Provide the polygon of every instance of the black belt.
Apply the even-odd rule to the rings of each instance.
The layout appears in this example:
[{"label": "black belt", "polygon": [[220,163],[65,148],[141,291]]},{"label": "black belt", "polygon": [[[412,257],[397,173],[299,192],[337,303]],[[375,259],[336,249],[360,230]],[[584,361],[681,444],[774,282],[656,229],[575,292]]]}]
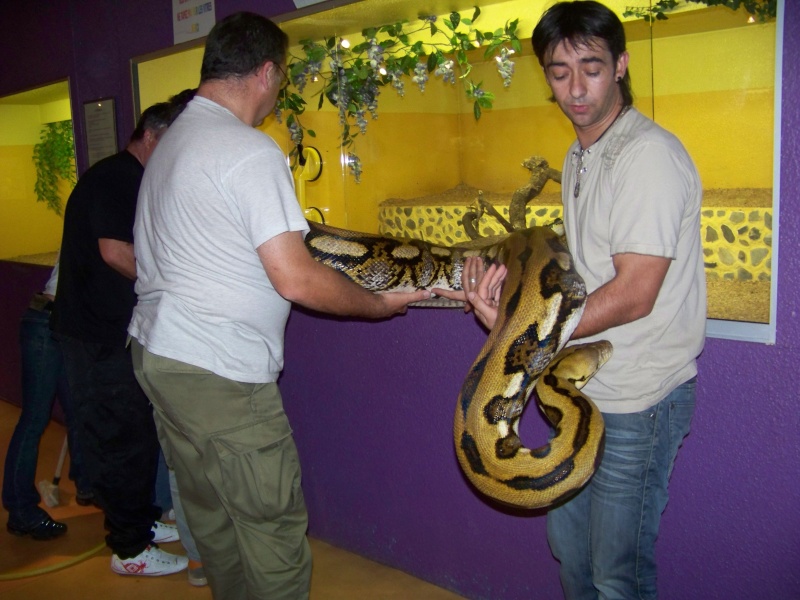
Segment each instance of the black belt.
[{"label": "black belt", "polygon": [[43,294],[35,294],[31,300],[29,307],[31,309],[42,312],[52,312],[54,306],[54,302],[49,299],[48,297]]}]

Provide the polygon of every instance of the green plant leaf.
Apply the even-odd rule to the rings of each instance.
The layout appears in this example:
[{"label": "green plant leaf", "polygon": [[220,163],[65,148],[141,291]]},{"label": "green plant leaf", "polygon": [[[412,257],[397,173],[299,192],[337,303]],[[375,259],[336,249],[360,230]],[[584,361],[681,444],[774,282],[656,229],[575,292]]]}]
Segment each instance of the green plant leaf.
[{"label": "green plant leaf", "polygon": [[74,186],[77,181],[74,159],[75,153],[72,126],[72,120],[63,121],[45,124],[40,134],[40,142],[33,147],[33,160],[37,178],[34,185],[34,191],[38,201],[46,202],[48,208],[60,215],[62,211],[61,200],[59,194],[59,183],[62,179]]},{"label": "green plant leaf", "polygon": [[433,53],[428,56],[427,63],[427,68],[428,72],[432,72],[436,68],[438,61],[437,53]]},{"label": "green plant leaf", "polygon": [[[348,49],[342,48],[336,35],[318,41],[306,40],[301,41],[303,55],[289,60],[290,88],[304,89],[311,72],[323,80],[322,85],[313,86],[311,94],[319,94],[317,109],[321,109],[327,99],[338,113],[340,124],[340,143],[342,148],[352,147],[359,135],[363,135],[364,119],[367,111],[377,118],[379,89],[391,85],[401,96],[406,92],[404,77],[411,77],[422,91],[428,78],[418,70],[421,63],[429,74],[448,61],[454,61],[455,75],[462,81],[468,97],[473,101],[473,112],[477,120],[483,111],[492,108],[494,96],[469,79],[473,70],[470,57],[475,47],[484,47],[484,57],[489,58],[503,46],[521,52],[521,44],[516,34],[519,20],[508,21],[504,27],[489,31],[481,31],[475,25],[482,12],[476,5],[470,18],[462,18],[456,10],[445,17],[421,17],[407,33],[403,30],[408,23],[404,21],[363,28],[361,40]],[[283,92],[278,103],[280,109],[292,114],[293,118],[286,117],[286,124],[293,126],[292,137],[295,141],[304,133],[314,136],[304,129],[298,118],[307,107],[302,93]],[[375,42],[382,47],[378,52],[372,52]],[[317,73],[321,66],[334,69]],[[417,39],[412,44],[410,33]],[[425,35],[429,40],[420,40]]]}]

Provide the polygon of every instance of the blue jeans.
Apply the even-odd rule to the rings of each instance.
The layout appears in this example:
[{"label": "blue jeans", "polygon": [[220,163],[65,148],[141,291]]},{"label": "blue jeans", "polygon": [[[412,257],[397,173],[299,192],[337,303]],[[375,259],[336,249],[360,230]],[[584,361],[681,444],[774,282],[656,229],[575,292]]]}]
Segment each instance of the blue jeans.
[{"label": "blue jeans", "polygon": [[668,500],[668,482],[678,450],[689,431],[695,407],[695,378],[677,388],[658,404],[642,412],[630,414],[603,414],[606,429],[605,448],[601,464],[589,484],[575,497],[548,513],[547,524],[548,540],[553,554],[560,563],[560,578],[567,600],[610,599],[657,599],[655,545],[661,517]]},{"label": "blue jeans", "polygon": [[9,444],[6,458],[2,494],[3,505],[9,513],[11,519],[23,524],[27,524],[41,517],[41,510],[37,508],[40,500],[35,481],[39,447],[41,437],[50,420],[52,408],[57,394],[66,417],[68,441],[70,452],[70,478],[74,480],[79,491],[88,492],[90,487],[82,465],[82,455],[74,421],[75,417],[60,346],[52,336],[49,326],[50,311],[28,309],[22,317],[20,327],[20,337],[22,369],[22,407],[20,417]]},{"label": "blue jeans", "polygon": [[164,453],[160,450],[158,460],[157,473],[154,492],[154,503],[162,511],[162,516],[174,508],[171,490],[171,482],[168,467],[165,458]]}]

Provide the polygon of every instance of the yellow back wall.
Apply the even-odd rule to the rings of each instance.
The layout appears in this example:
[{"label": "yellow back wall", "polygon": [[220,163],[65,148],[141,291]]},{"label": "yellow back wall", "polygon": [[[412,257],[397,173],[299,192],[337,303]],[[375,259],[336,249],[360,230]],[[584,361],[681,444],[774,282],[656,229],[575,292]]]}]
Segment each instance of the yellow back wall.
[{"label": "yellow back wall", "polygon": [[[60,248],[63,225],[63,219],[41,202],[37,202],[34,190],[36,178],[33,162],[33,146],[38,143],[42,127],[45,123],[71,119],[70,103],[68,99],[37,105],[0,105],[0,259],[55,252]],[[64,204],[71,190],[71,185],[63,183],[60,187],[60,195]]]},{"label": "yellow back wall", "polygon": [[[558,170],[575,133],[556,106],[548,101],[550,93],[527,38],[521,55],[514,55],[515,73],[511,88],[504,89],[491,60],[484,62],[479,52],[475,52],[473,77],[497,95],[496,106],[476,122],[461,85],[444,84],[432,74],[423,94],[407,79],[405,98],[400,98],[389,86],[381,90],[377,120],[368,119],[367,136],[358,136],[354,150],[364,164],[361,184],[356,184],[343,166],[337,112],[326,102],[318,112],[310,84],[306,91],[309,107],[301,119],[305,127],[317,131],[317,138],[307,137],[304,143],[318,148],[324,162],[320,180],[306,184],[306,205],[321,208],[330,224],[366,231],[377,231],[378,204],[388,198],[411,198],[439,193],[460,183],[495,192],[510,193],[528,178],[520,162],[534,154],[542,155]],[[688,14],[673,16],[667,21],[656,23],[652,43],[649,30],[641,21],[628,23],[630,62],[637,108],[679,136],[697,163],[705,188],[770,188],[772,179],[774,38],[775,23],[744,26],[744,14],[722,9],[706,9],[695,14],[709,14],[717,30],[698,33]],[[201,47],[138,67],[144,106],[197,83],[202,56]],[[542,9],[526,1],[492,2],[482,9],[480,28],[492,28],[520,16],[520,35],[528,35]],[[270,119],[261,127],[288,152],[291,147],[285,126]],[[558,190],[558,184],[549,183],[546,191]],[[360,43],[360,34],[351,40]]]}]

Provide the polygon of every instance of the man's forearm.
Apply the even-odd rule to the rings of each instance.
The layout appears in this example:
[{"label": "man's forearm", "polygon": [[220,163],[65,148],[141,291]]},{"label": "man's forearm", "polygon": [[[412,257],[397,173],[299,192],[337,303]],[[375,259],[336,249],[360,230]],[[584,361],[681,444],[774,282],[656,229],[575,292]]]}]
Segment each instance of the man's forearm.
[{"label": "man's forearm", "polygon": [[136,265],[133,244],[119,240],[107,238],[100,238],[98,242],[101,256],[106,264],[124,276],[132,280],[136,280]]}]

